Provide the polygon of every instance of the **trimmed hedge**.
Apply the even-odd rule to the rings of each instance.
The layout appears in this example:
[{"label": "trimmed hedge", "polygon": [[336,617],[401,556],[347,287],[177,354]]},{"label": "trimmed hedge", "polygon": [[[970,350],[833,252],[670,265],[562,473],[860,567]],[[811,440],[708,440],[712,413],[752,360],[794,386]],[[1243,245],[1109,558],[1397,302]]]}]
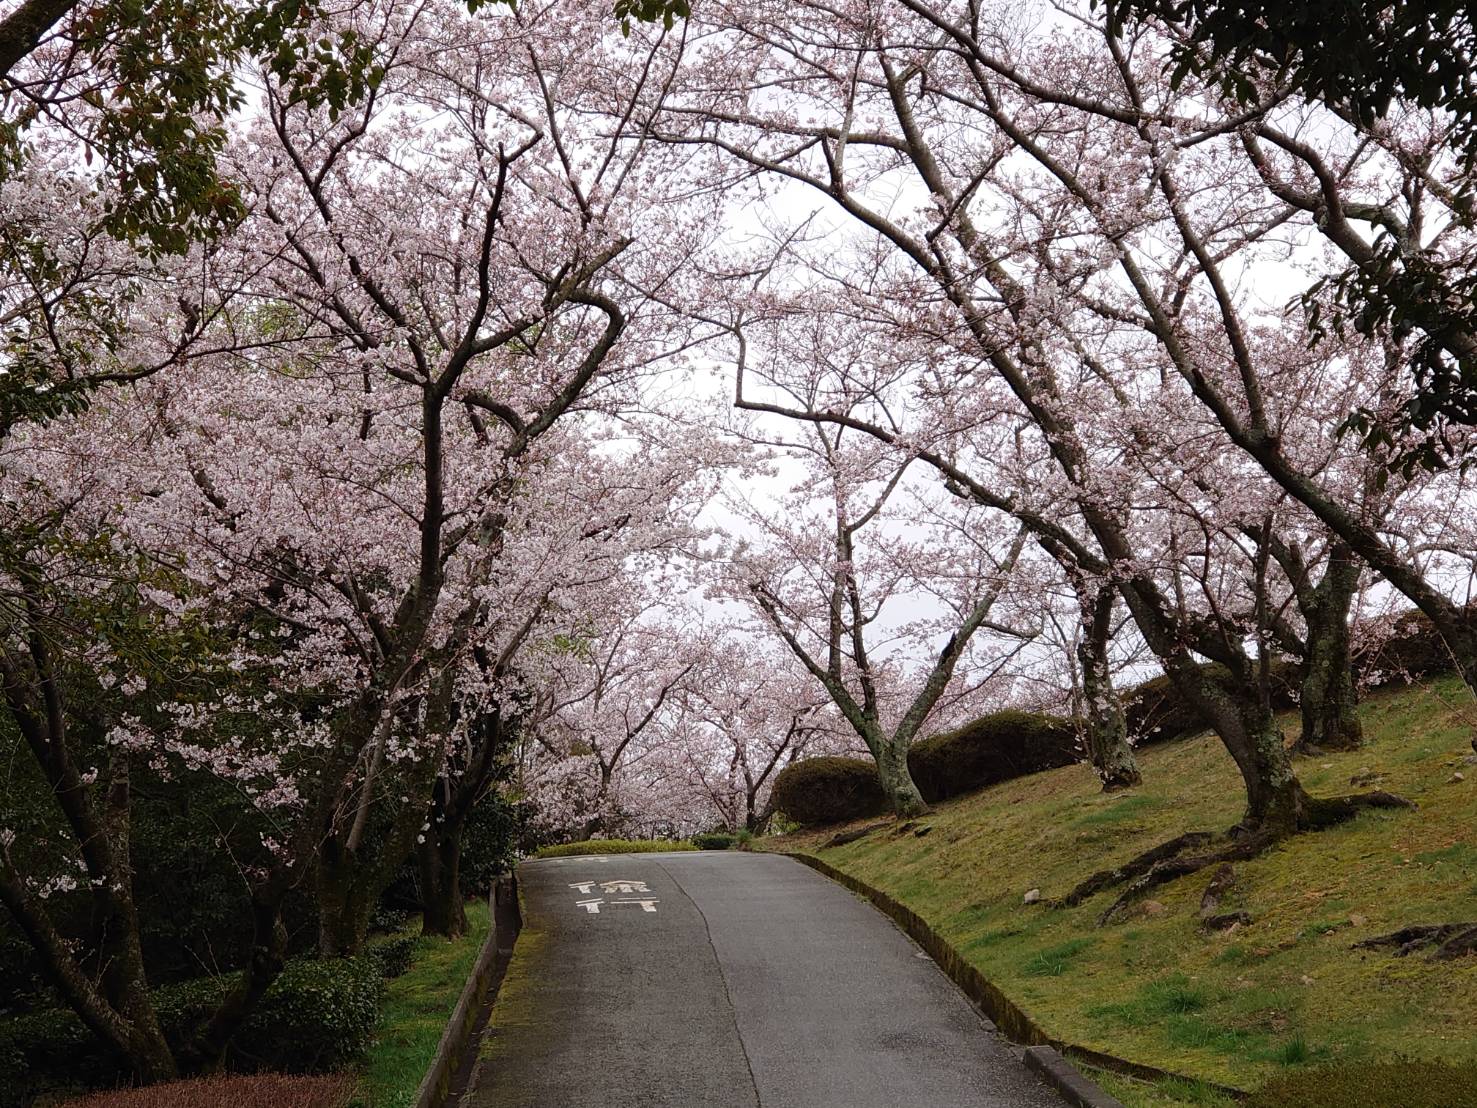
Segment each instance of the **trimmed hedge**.
[{"label": "trimmed hedge", "polygon": [[839,757],[819,757],[792,762],[775,779],[770,800],[775,809],[802,826],[821,826],[863,818],[884,812],[887,804],[875,766],[870,760]]},{"label": "trimmed hedge", "polygon": [[1071,720],[1047,714],[1008,710],[984,716],[954,730],[936,734],[915,744],[908,754],[909,769],[925,799],[931,803],[1014,778],[1080,762],[1076,728]]},{"label": "trimmed hedge", "polygon": [[[1136,747],[1175,740],[1206,730],[1206,726],[1199,714],[1179,693],[1165,673],[1136,685],[1122,696],[1122,702],[1129,734]],[[1285,710],[1297,706],[1300,680],[1299,666],[1290,660],[1278,659],[1272,664],[1271,677],[1272,706],[1276,710]],[[1220,663],[1205,663],[1200,669],[1209,678],[1226,689],[1231,685],[1231,672]]]},{"label": "trimmed hedge", "polygon": [[1244,1103],[1247,1108],[1395,1108],[1477,1108],[1477,1063],[1453,1064],[1430,1061],[1399,1060],[1394,1062],[1357,1063],[1309,1068],[1268,1081]]},{"label": "trimmed hedge", "polygon": [[736,839],[734,834],[722,831],[695,834],[691,840],[695,848],[699,850],[728,850],[734,846]]},{"label": "trimmed hedge", "polygon": [[605,854],[644,853],[678,851],[690,851],[698,849],[691,842],[666,840],[640,840],[602,839],[581,841],[542,847],[537,852],[535,857],[542,858]]}]

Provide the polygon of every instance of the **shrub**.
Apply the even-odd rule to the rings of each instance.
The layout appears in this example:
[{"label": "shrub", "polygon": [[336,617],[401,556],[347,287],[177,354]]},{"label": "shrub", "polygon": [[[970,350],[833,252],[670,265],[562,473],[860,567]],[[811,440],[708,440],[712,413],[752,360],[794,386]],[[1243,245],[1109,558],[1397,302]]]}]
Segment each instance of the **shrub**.
[{"label": "shrub", "polygon": [[[1128,731],[1135,744],[1140,746],[1175,740],[1205,730],[1206,726],[1198,711],[1182,697],[1167,675],[1162,674],[1136,686],[1123,695],[1122,700]],[[1284,710],[1297,706],[1300,681],[1299,665],[1287,659],[1276,659],[1271,666],[1271,692],[1273,709]],[[1201,672],[1230,692],[1232,684],[1230,670],[1218,663],[1205,663]]]},{"label": "shrub", "polygon": [[365,947],[365,956],[374,962],[382,978],[389,980],[398,977],[407,971],[413,963],[419,944],[419,936],[415,934],[401,934]]},{"label": "shrub", "polygon": [[1477,1063],[1452,1064],[1427,1061],[1400,1060],[1392,1062],[1353,1063],[1311,1068],[1270,1079],[1245,1102],[1245,1108],[1391,1108],[1477,1108]]},{"label": "shrub", "polygon": [[934,802],[1017,777],[1075,763],[1079,760],[1077,736],[1072,721],[1051,715],[1011,710],[986,715],[960,728],[934,735],[914,745],[907,760],[914,779],[927,802]]},{"label": "shrub", "polygon": [[0,1022],[0,1107],[15,1108],[30,1104],[41,1093],[60,1085],[65,1088],[83,1088],[114,1082],[119,1077],[116,1065],[81,1022],[69,1009],[46,1009]]},{"label": "shrub", "polygon": [[277,1074],[249,1075],[219,1075],[138,1088],[101,1092],[65,1102],[60,1108],[342,1108],[353,1094],[354,1082],[350,1075],[292,1076]]},{"label": "shrub", "polygon": [[693,835],[692,844],[699,850],[727,850],[734,846],[736,841],[736,836],[731,833],[723,831],[717,831]]},{"label": "shrub", "polygon": [[[276,1070],[295,1073],[335,1070],[356,1061],[369,1046],[383,989],[379,960],[369,956],[347,959],[290,961],[229,1045],[227,1066],[237,1070]],[[0,1106],[27,1104],[37,1092],[62,1084],[73,1088],[119,1083],[126,1076],[70,1009],[48,1009],[0,1022]],[[151,995],[165,1036],[176,1048],[185,1043],[235,983],[235,974],[176,983],[153,990]]]},{"label": "shrub", "polygon": [[697,849],[692,843],[685,841],[663,840],[644,840],[602,839],[574,842],[542,847],[537,852],[536,856],[541,858],[596,854],[644,853],[674,851],[691,851]]},{"label": "shrub", "polygon": [[370,1045],[384,986],[378,963],[370,957],[292,961],[273,984],[232,1043],[232,1058],[235,1068],[299,1073],[322,1072],[341,1068],[359,1059]]},{"label": "shrub", "polygon": [[865,760],[841,757],[818,757],[793,762],[776,777],[772,793],[772,805],[801,826],[820,826],[848,821],[878,814],[886,809],[886,800],[874,763]]}]

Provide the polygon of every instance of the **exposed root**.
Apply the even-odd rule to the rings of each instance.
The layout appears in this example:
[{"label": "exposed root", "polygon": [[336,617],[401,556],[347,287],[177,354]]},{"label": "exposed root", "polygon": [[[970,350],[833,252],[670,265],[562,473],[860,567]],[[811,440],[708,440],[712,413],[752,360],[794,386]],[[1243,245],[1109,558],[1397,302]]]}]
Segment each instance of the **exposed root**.
[{"label": "exposed root", "polygon": [[843,832],[838,833],[824,843],[825,848],[834,847],[857,841],[875,831],[892,825],[892,821],[881,821]]},{"label": "exposed root", "polygon": [[1212,876],[1203,894],[1199,913],[1202,929],[1208,931],[1223,931],[1235,925],[1244,925],[1251,922],[1251,915],[1243,910],[1220,912],[1221,902],[1233,889],[1236,883],[1235,871],[1230,863],[1222,863]]},{"label": "exposed root", "polygon": [[1217,837],[1211,832],[1190,832],[1148,850],[1116,868],[1098,871],[1077,885],[1065,896],[1051,902],[1053,907],[1075,907],[1104,889],[1123,883],[1146,873],[1155,865],[1188,849],[1209,843]]},{"label": "exposed root", "polygon": [[1320,830],[1340,824],[1351,819],[1362,811],[1370,809],[1414,809],[1418,806],[1412,801],[1389,792],[1377,790],[1340,797],[1308,799],[1304,817],[1300,822],[1300,830]]},{"label": "exposed root", "polygon": [[[1048,902],[1053,908],[1075,907],[1103,890],[1126,884],[1125,890],[1099,918],[1099,925],[1104,925],[1136,899],[1156,887],[1216,865],[1253,859],[1276,843],[1298,832],[1319,830],[1338,825],[1369,809],[1415,809],[1415,803],[1386,791],[1373,791],[1332,798],[1304,797],[1295,827],[1272,823],[1239,825],[1222,837],[1209,832],[1188,832],[1146,851],[1118,867],[1099,871],[1078,884],[1066,896]],[[1202,907],[1201,920],[1221,922],[1224,927],[1236,922],[1248,922],[1243,913],[1221,913]],[[1203,853],[1188,853],[1220,839],[1225,845]]]},{"label": "exposed root", "polygon": [[1278,840],[1278,836],[1265,833],[1248,835],[1221,848],[1204,854],[1168,858],[1155,864],[1129,884],[1123,892],[1097,919],[1098,926],[1104,926],[1134,901],[1152,889],[1218,864],[1248,860],[1257,856]]},{"label": "exposed root", "polygon": [[1432,960],[1446,960],[1477,952],[1477,922],[1413,925],[1382,936],[1369,939],[1353,944],[1353,949],[1390,947],[1394,949],[1395,956],[1404,957],[1436,943],[1438,948],[1432,953]]}]

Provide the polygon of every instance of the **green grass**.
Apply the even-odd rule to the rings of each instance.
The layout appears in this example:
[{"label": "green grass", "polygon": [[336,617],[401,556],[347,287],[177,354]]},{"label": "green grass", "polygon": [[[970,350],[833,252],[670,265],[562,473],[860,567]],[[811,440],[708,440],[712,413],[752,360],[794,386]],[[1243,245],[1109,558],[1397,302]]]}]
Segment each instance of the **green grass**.
[{"label": "green grass", "polygon": [[487,902],[475,899],[466,904],[469,932],[457,940],[419,938],[414,962],[408,971],[388,982],[374,1041],[362,1070],[359,1102],[369,1108],[408,1108],[434,1056],[442,1034],[482,946],[490,922]]},{"label": "green grass", "polygon": [[[1202,1083],[1251,1089],[1304,1069],[1410,1057],[1477,1065],[1477,956],[1446,963],[1350,948],[1353,943],[1409,924],[1477,918],[1477,770],[1464,764],[1477,715],[1458,679],[1375,694],[1361,709],[1368,745],[1360,751],[1297,760],[1294,766],[1312,795],[1348,794],[1351,776],[1380,773],[1378,786],[1417,801],[1418,811],[1372,811],[1329,831],[1299,836],[1252,862],[1237,865],[1238,884],[1229,903],[1250,913],[1253,922],[1226,934],[1201,933],[1196,915],[1209,874],[1195,875],[1155,890],[1156,914],[1132,911],[1106,928],[1095,925],[1111,894],[1102,894],[1071,910],[1023,904],[1022,893],[1038,886],[1050,900],[1084,877],[1188,830],[1224,830],[1242,816],[1241,779],[1220,743],[1204,736],[1140,751],[1145,784],[1127,793],[1104,796],[1087,766],[1069,767],[1002,784],[936,807],[926,839],[884,830],[836,848],[823,847],[836,828],[767,840],[766,848],[808,851],[894,896],[924,917],[1053,1037],[1180,1074]],[[1202,1088],[1126,1080],[1118,1097],[1136,1108],[1221,1103]]]},{"label": "green grass", "polygon": [[686,841],[601,839],[576,842],[544,847],[538,850],[536,856],[540,858],[562,857],[582,855],[691,851],[698,849],[693,843]]}]

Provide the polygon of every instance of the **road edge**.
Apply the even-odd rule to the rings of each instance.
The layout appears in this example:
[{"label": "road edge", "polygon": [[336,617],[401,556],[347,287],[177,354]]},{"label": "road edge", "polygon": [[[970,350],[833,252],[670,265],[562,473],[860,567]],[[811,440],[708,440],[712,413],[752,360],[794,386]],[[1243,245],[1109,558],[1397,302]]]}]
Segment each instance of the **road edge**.
[{"label": "road edge", "polygon": [[1108,1095],[1067,1060],[1068,1053],[1103,1069],[1142,1080],[1156,1081],[1170,1079],[1197,1083],[1232,1099],[1243,1100],[1250,1094],[1245,1090],[1192,1078],[1060,1040],[1048,1035],[1031,1017],[934,930],[926,920],[893,897],[813,855],[799,851],[775,851],[810,868],[869,901],[908,935],[1011,1041],[1027,1047],[1024,1063],[1053,1085],[1078,1108],[1123,1108],[1122,1103]]},{"label": "road edge", "polygon": [[442,1108],[460,1098],[458,1086],[465,1087],[463,1070],[475,1053],[468,1050],[476,1039],[505,975],[522,922],[516,874],[508,873],[496,879],[489,894],[490,926],[487,936],[444,1030],[435,1055],[417,1091],[412,1108]]}]

